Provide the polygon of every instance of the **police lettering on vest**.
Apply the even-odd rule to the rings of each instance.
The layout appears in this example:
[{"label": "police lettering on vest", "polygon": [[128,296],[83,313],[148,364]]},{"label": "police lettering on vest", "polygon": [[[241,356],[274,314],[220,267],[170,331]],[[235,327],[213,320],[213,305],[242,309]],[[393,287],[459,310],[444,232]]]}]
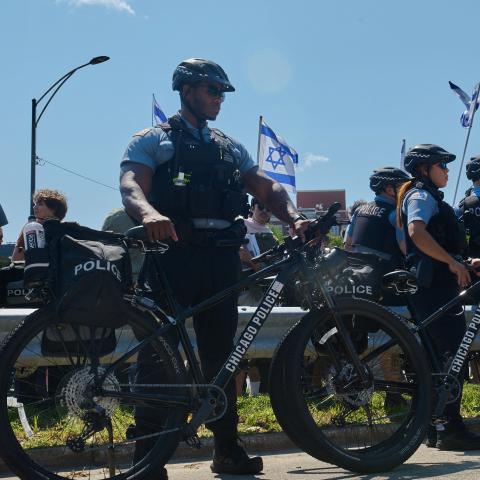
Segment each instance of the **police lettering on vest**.
[{"label": "police lettering on vest", "polygon": [[401,254],[396,238],[396,232],[389,219],[389,215],[395,208],[393,204],[378,199],[361,206],[355,214],[355,223],[352,235],[352,245],[359,245],[385,253],[394,256],[400,256]]}]

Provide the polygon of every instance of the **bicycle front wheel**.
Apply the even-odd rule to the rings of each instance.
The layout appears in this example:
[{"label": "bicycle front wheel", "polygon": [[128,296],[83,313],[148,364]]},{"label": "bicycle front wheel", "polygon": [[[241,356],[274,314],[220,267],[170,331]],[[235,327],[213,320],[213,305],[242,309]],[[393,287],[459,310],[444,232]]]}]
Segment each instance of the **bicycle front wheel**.
[{"label": "bicycle front wheel", "polygon": [[[160,325],[152,317],[130,308],[122,328],[109,328],[90,326],[74,326],[57,323],[53,312],[47,308],[38,310],[26,318],[5,340],[0,351],[0,434],[1,454],[10,469],[21,478],[30,480],[103,478],[126,479],[152,478],[149,473],[167,462],[180,441],[180,429],[186,421],[189,394],[186,387],[186,373],[180,354],[162,336],[150,343],[152,349],[151,370],[162,371],[162,386],[145,374],[137,384],[135,369],[136,355],[108,370],[121,354],[138,346],[141,339],[153,334]],[[155,410],[157,418],[141,432],[135,424],[136,409],[146,405]],[[138,453],[138,442],[150,439],[149,448]],[[152,394],[162,394],[166,401],[151,404]]]},{"label": "bicycle front wheel", "polygon": [[370,473],[389,470],[402,463],[415,452],[425,435],[433,404],[433,389],[428,361],[418,341],[399,317],[377,304],[362,299],[337,299],[339,316],[346,327],[367,377],[362,381],[346,352],[345,343],[338,331],[331,312],[326,308],[309,313],[288,332],[277,349],[270,371],[270,389],[272,405],[278,420],[284,430],[299,447],[314,457],[359,473]]}]

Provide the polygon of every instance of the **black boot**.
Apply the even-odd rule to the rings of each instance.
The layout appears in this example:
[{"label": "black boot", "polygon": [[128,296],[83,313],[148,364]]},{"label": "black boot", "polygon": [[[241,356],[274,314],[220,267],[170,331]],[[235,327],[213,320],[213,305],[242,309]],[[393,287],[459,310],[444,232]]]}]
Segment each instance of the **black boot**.
[{"label": "black boot", "polygon": [[437,431],[435,426],[430,424],[427,431],[425,445],[430,448],[435,448],[437,445]]},{"label": "black boot", "polygon": [[437,432],[438,438],[436,446],[439,450],[452,451],[457,451],[480,450],[480,436],[468,430],[463,422],[450,422],[445,426],[445,430]]},{"label": "black boot", "polygon": [[210,466],[212,473],[240,475],[252,475],[260,473],[263,468],[263,461],[261,457],[249,457],[244,448],[237,443],[237,439],[236,438],[227,442],[223,441],[215,441],[215,448],[212,465]]}]

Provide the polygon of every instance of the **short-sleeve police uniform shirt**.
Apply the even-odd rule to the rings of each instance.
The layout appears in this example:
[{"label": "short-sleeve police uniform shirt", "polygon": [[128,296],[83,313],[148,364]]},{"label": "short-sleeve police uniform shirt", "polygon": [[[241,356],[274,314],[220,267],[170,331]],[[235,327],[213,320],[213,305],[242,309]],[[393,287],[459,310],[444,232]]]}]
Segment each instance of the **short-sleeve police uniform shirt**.
[{"label": "short-sleeve police uniform shirt", "polygon": [[[153,127],[140,131],[134,135],[125,152],[121,163],[122,167],[128,162],[138,163],[150,167],[154,173],[158,166],[170,161],[174,156],[175,148],[171,140],[170,135],[165,132],[159,127]],[[240,172],[244,173],[256,166],[251,156],[243,145],[230,137],[228,137],[231,143],[231,152],[238,163]],[[198,140],[202,134],[203,141],[208,142],[212,141],[207,123],[200,129],[193,127],[187,120],[182,117],[182,120],[189,132],[194,135]]]},{"label": "short-sleeve police uniform shirt", "polygon": [[415,221],[421,221],[427,225],[433,216],[439,212],[437,200],[433,196],[431,193],[425,190],[415,188],[406,193],[401,210],[407,215],[407,225]]}]

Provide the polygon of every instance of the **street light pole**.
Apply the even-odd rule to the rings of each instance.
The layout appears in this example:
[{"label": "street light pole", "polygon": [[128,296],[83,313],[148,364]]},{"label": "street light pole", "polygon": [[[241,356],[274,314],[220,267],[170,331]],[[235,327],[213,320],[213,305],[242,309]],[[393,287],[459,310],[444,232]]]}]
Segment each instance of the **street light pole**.
[{"label": "street light pole", "polygon": [[[100,56],[92,58],[89,62],[72,69],[68,72],[47,89],[37,101],[34,97],[32,101],[31,139],[31,174],[30,197],[30,215],[33,215],[33,195],[35,191],[36,177],[36,163],[37,159],[36,150],[36,129],[41,118],[51,101],[58,91],[63,85],[76,71],[89,65],[95,65],[109,60],[109,56]],[[37,119],[37,107],[47,94],[55,89],[48,99]]]}]

